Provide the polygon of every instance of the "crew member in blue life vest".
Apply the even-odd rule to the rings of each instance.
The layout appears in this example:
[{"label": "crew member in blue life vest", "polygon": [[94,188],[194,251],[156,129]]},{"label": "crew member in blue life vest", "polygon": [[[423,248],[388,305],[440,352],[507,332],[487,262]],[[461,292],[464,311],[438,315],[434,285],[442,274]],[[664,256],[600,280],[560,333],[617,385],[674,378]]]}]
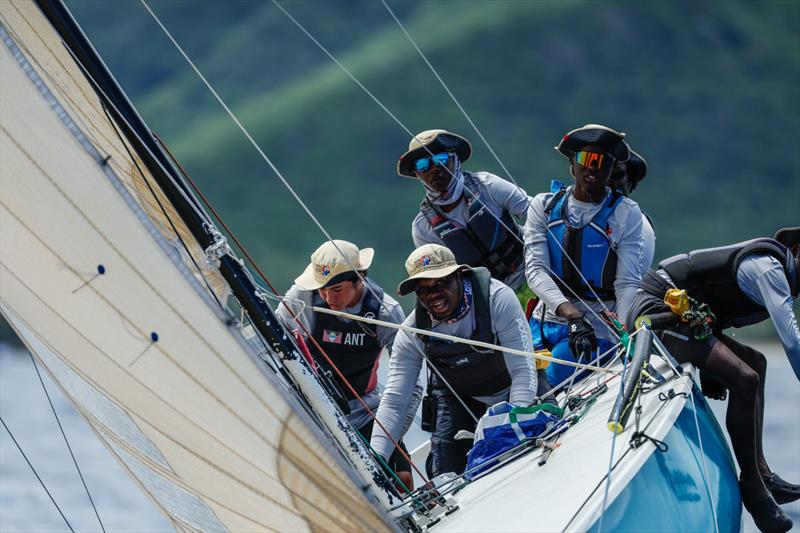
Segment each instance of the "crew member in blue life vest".
[{"label": "crew member in blue life vest", "polygon": [[[382,349],[391,351],[397,329],[372,325],[341,317],[315,312],[310,307],[325,307],[338,311],[398,324],[403,322],[405,315],[399,303],[366,275],[373,259],[374,251],[370,248],[359,250],[355,244],[341,240],[326,241],[311,256],[311,262],[287,292],[277,311],[277,316],[293,329],[298,329],[301,335],[307,338],[309,333],[341,372],[355,391],[374,413],[384,388],[378,381],[378,367]],[[330,374],[337,394],[347,400],[345,408],[350,422],[366,439],[370,438],[374,422],[362,404],[334,371],[313,342],[306,342],[317,366]],[[397,451],[389,460],[389,465],[409,488],[412,481],[409,462]],[[410,387],[409,398],[415,412],[421,398],[421,387]],[[413,411],[403,423],[407,430],[413,420]],[[298,328],[298,320],[303,326]]]},{"label": "crew member in blue life vest", "polygon": [[[639,264],[642,251],[642,214],[636,203],[607,186],[608,179],[617,162],[629,159],[629,149],[623,141],[625,135],[605,126],[590,124],[565,134],[555,150],[570,161],[570,172],[575,180],[574,185],[566,186],[554,180],[550,192],[538,194],[531,202],[524,231],[527,280],[531,288],[540,298],[530,322],[535,349],[548,348],[556,360],[588,362],[611,349],[617,341],[615,331],[602,319],[602,311],[607,310],[624,317],[635,295],[641,277]],[[569,378],[574,371],[573,367],[551,363],[546,370],[548,381],[554,386]]]},{"label": "crew member in blue life vest", "polygon": [[[454,438],[459,430],[475,431],[477,421],[491,404],[506,401],[517,406],[527,406],[532,403],[536,389],[536,374],[531,358],[478,348],[461,343],[400,331],[395,340],[386,389],[377,412],[377,418],[395,440],[403,435],[405,418],[411,408],[411,392],[417,381],[425,358],[434,366],[428,368],[428,389],[423,405],[423,429],[432,432],[431,449],[426,467],[430,476],[451,472],[461,473],[465,468],[472,439],[458,440]],[[437,244],[426,244],[411,253],[405,264],[409,276],[399,285],[398,294],[404,295],[414,291],[417,297],[416,307],[406,320],[405,325],[461,338],[481,341],[528,352],[532,350],[530,334],[522,309],[512,289],[490,276],[485,268],[459,264],[450,249]],[[385,457],[392,452],[393,444],[380,429],[375,430],[371,441],[374,451]]]},{"label": "crew member in blue life vest", "polygon": [[[764,457],[762,446],[764,395],[767,361],[764,355],[724,334],[725,327],[740,327],[771,319],[796,376],[800,379],[800,331],[792,306],[800,291],[800,227],[779,229],[773,239],[760,238],[721,247],[694,251],[662,260],[657,271],[650,270],[643,279],[628,318],[630,331],[639,316],[671,312],[665,296],[670,289],[683,289],[690,298],[690,309],[705,314],[711,322],[701,321],[697,324],[680,322],[666,329],[657,331],[665,346],[679,362],[690,362],[700,368],[704,393],[713,398],[724,399],[726,390],[730,393],[726,419],[726,424],[741,473],[740,483],[743,502],[761,531],[788,531],[793,523],[777,505],[800,499],[800,486],[786,482],[770,469]],[[789,444],[797,449],[797,442]]]},{"label": "crew member in blue life vest", "polygon": [[[627,161],[618,161],[609,179],[609,186],[628,197],[647,174],[647,163],[643,157],[631,149],[628,145],[630,155]],[[639,264],[642,277],[651,268],[655,253],[656,238],[652,221],[646,213],[642,212],[643,218],[642,235],[643,249]]]}]

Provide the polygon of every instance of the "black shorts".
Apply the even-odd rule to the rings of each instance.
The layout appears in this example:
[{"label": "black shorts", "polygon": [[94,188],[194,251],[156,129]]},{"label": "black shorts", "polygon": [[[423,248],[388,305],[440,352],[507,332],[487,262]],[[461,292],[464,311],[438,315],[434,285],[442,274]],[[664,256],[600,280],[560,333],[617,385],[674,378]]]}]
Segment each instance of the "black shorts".
[{"label": "black shorts", "polygon": [[[713,335],[701,340],[695,338],[695,329],[682,322],[668,328],[654,331],[672,356],[680,363],[690,362],[699,368],[703,367],[717,340]],[[670,286],[653,271],[646,273],[647,279],[642,281],[649,289],[639,289],[630,309],[627,327],[629,331],[635,331],[635,319],[643,315],[650,315],[671,312],[670,308],[664,303],[663,298]],[[656,290],[661,294],[654,294]]]}]

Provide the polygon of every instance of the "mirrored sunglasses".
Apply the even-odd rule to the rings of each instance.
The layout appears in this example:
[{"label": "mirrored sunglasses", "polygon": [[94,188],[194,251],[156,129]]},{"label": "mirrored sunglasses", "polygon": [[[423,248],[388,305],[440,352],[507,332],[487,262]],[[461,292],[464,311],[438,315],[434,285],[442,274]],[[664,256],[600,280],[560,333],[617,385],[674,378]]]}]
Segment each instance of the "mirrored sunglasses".
[{"label": "mirrored sunglasses", "polygon": [[597,168],[602,171],[608,171],[615,165],[616,160],[612,155],[605,153],[600,153],[585,151],[579,151],[574,154],[575,162],[585,167]]},{"label": "mirrored sunglasses", "polygon": [[445,166],[448,164],[451,153],[437,153],[430,157],[424,157],[415,161],[414,165],[416,172],[426,172],[431,166],[432,160],[434,165],[439,166]]}]

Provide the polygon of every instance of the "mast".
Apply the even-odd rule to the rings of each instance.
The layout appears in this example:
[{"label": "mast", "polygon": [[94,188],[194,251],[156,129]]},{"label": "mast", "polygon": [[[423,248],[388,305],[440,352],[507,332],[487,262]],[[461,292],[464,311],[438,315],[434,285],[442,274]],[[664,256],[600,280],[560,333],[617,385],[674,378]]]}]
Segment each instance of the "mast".
[{"label": "mast", "polygon": [[209,259],[216,261],[219,271],[248,315],[255,329],[279,357],[315,413],[322,421],[328,434],[333,437],[357,472],[362,489],[386,508],[399,503],[373,460],[368,450],[351,428],[339,408],[326,392],[315,375],[311,372],[287,331],[272,312],[241,260],[235,256],[222,235],[214,226],[185,182],[181,173],[153,136],[147,126],[75,20],[61,0],[35,0],[37,5],[59,35],[110,114],[154,178]]}]

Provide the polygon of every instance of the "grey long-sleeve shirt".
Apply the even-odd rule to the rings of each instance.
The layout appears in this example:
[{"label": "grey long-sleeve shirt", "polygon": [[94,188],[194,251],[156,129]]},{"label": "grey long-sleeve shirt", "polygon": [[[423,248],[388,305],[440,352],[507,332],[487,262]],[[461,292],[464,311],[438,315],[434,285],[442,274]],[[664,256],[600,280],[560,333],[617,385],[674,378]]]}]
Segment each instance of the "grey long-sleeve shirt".
[{"label": "grey long-sleeve shirt", "polygon": [[[417,382],[423,363],[424,342],[415,334],[400,330],[396,336],[385,390],[376,417],[396,441],[402,436],[403,426],[411,403],[412,391]],[[492,330],[500,346],[531,352],[533,348],[530,331],[523,312],[513,291],[503,283],[491,279],[489,291],[489,306],[492,319]],[[537,386],[537,378],[531,358],[504,353],[505,362],[511,378],[510,387],[490,397],[475,397],[480,401],[490,404],[505,400],[513,404],[525,406],[532,404]],[[432,331],[469,339],[475,328],[474,305],[469,314],[454,324],[433,322]],[[388,458],[394,449],[392,442],[376,424],[370,443],[377,453]],[[416,325],[415,312],[411,312],[404,324],[412,327]]]},{"label": "grey long-sleeve shirt", "polygon": [[774,257],[763,254],[755,254],[745,257],[741,262],[737,271],[737,285],[750,299],[766,308],[772,321],[785,352],[799,381],[800,379],[800,331],[793,309],[793,299],[783,266]]},{"label": "grey long-sleeve shirt", "polygon": [[[497,176],[487,172],[465,172],[465,180],[468,175],[479,182],[480,191],[470,190],[474,194],[479,194],[481,202],[497,217],[501,217],[504,210],[508,211],[520,227],[524,224],[528,208],[528,197],[524,190]],[[446,245],[433,228],[426,217],[420,211],[412,222],[412,237],[416,247],[431,243],[436,244]],[[462,201],[454,210],[443,214],[453,222],[461,226],[467,225],[468,211],[466,202]],[[503,282],[515,290],[524,282],[524,272],[521,270],[508,276]],[[470,192],[464,191],[464,197],[471,198]]]},{"label": "grey long-sleeve shirt", "polygon": [[[542,306],[546,305],[547,310],[544,320],[565,323],[564,319],[556,315],[555,311],[561,303],[570,302],[586,314],[598,337],[617,342],[617,337],[597,315],[601,315],[602,305],[594,298],[581,301],[570,293],[562,293],[553,278],[548,251],[547,232],[548,217],[544,210],[554,194],[549,192],[536,195],[531,203],[524,229],[526,267],[525,272],[529,286],[539,296],[540,301],[534,313],[537,318],[542,319]],[[617,267],[614,285],[616,300],[605,301],[604,304],[624,321],[641,280],[641,269],[643,251],[642,230],[642,215],[637,203],[628,198],[623,198],[608,219],[612,247],[617,253]],[[572,195],[572,187],[568,187],[565,208],[569,223],[574,227],[585,227],[602,207],[611,190],[607,188],[605,200],[597,204],[578,201]]]},{"label": "grey long-sleeve shirt", "polygon": [[[311,309],[316,291],[308,291],[294,284],[287,292],[283,301],[278,307],[276,314],[290,330],[297,329],[306,337],[305,331],[313,331],[316,313]],[[377,319],[398,324],[402,323],[405,318],[405,313],[397,301],[384,292],[382,305],[378,315]],[[370,417],[359,400],[353,399],[349,401],[350,413],[348,418],[355,428],[359,428],[370,421]],[[376,330],[379,342],[382,347],[390,351],[398,329],[381,326],[377,326]],[[373,412],[377,406],[384,388],[379,383],[376,388],[361,397]],[[355,306],[345,309],[344,313],[359,314],[368,291],[366,289]],[[413,391],[415,410],[421,397],[421,388]],[[376,283],[367,277],[366,283],[374,289],[378,287]],[[307,329],[299,328],[297,322],[292,313],[302,322]],[[404,420],[405,427],[409,427],[412,420]],[[343,322],[350,323],[350,319],[339,317]]]}]

